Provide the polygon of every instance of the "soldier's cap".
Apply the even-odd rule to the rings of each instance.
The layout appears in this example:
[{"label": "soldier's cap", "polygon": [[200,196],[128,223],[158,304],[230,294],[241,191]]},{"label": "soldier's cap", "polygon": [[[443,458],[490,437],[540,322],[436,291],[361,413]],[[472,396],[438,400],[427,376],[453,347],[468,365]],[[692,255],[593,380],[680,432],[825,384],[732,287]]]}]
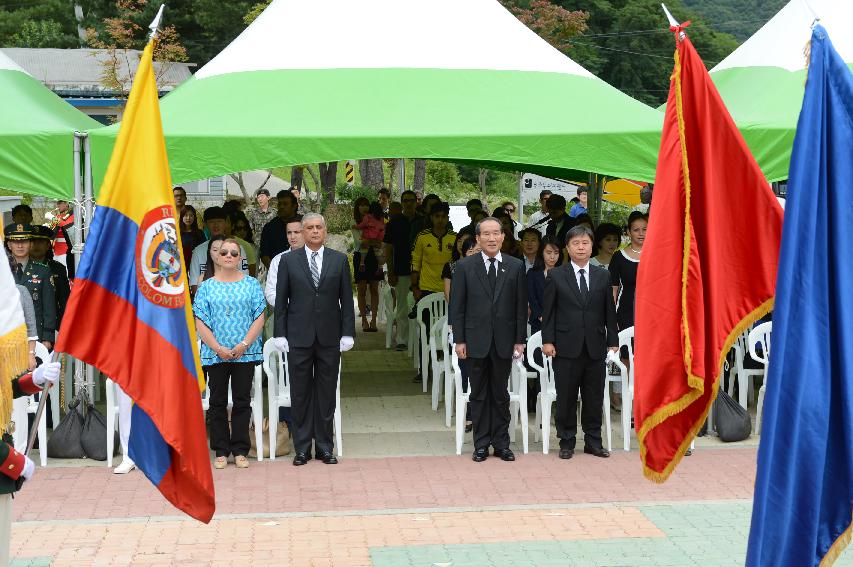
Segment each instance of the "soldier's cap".
[{"label": "soldier's cap", "polygon": [[52,240],[54,236],[53,237],[53,232],[49,227],[41,225],[32,225],[31,230],[31,238],[36,239],[41,239]]},{"label": "soldier's cap", "polygon": [[31,225],[19,223],[12,223],[4,228],[4,236],[6,240],[17,241],[30,240],[32,236],[32,232]]},{"label": "soldier's cap", "polygon": [[270,191],[264,188],[261,188],[256,191],[255,196],[261,195],[262,194],[268,196],[266,197],[270,197]]}]

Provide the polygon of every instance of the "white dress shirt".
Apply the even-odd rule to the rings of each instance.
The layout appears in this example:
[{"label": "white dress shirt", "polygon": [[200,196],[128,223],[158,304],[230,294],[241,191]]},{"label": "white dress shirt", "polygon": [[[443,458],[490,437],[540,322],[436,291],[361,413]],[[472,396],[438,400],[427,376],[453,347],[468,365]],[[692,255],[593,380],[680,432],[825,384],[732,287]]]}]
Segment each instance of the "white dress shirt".
[{"label": "white dress shirt", "polygon": [[279,264],[283,255],[288,253],[293,249],[289,249],[278,254],[272,259],[269,267],[264,290],[264,293],[268,303],[273,307],[275,306],[277,279]]},{"label": "white dress shirt", "polygon": [[[487,275],[491,264],[489,260],[489,256],[485,252],[481,252]],[[498,270],[502,261],[502,255],[499,250],[495,258],[497,261],[495,269]]]},{"label": "white dress shirt", "polygon": [[[322,268],[324,252],[325,247],[321,246],[317,251],[316,263],[318,271],[318,276],[322,277]],[[310,270],[311,262],[311,257],[314,252],[306,245],[304,249],[307,255],[308,262]]]},{"label": "white dress shirt", "polygon": [[580,266],[573,261],[571,261],[571,265],[574,271],[575,276],[579,291],[581,289],[580,282],[580,270],[583,269],[584,271],[584,275],[587,285],[587,292],[590,288],[590,276],[589,271],[590,265],[588,261],[584,266]]}]

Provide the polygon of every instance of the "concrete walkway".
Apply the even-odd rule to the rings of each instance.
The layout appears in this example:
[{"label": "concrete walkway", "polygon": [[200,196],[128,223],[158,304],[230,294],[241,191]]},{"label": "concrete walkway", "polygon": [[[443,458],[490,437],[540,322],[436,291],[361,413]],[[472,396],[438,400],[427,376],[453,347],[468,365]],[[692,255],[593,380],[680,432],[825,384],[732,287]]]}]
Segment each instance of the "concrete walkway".
[{"label": "concrete walkway", "polygon": [[[685,459],[671,480],[660,486],[643,479],[637,449],[627,453],[616,449],[607,461],[579,453],[569,462],[541,453],[541,444],[531,442],[529,455],[521,455],[519,434],[514,464],[491,458],[483,463],[472,463],[470,436],[461,456],[456,456],[453,430],[445,428],[443,406],[433,413],[428,396],[412,381],[415,371],[406,354],[384,350],[384,333],[358,334],[356,349],[345,356],[342,388],[344,455],[337,467],[316,462],[293,468],[288,457],[251,463],[249,470],[227,469],[214,472],[218,513],[208,526],[187,519],[170,506],[138,471],[124,476],[113,475],[102,463],[50,462],[14,501],[13,566],[234,565],[378,567],[613,566],[712,566],[743,565],[750,517],[757,439],[729,446],[711,438],[699,439],[694,456]],[[836,565],[853,565],[853,554],[847,552]],[[621,437],[614,436],[614,446],[621,446]]]}]

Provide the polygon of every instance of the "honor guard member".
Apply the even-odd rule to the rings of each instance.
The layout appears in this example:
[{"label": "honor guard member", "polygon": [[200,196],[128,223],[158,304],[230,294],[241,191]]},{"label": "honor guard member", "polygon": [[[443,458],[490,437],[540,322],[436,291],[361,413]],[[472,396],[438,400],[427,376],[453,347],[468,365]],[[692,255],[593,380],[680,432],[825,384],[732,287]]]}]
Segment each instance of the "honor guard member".
[{"label": "honor guard member", "polygon": [[18,224],[11,224],[4,230],[6,245],[15,261],[14,275],[16,283],[25,287],[29,290],[35,308],[38,333],[39,339],[48,349],[52,350],[57,327],[56,308],[56,296],[51,269],[46,264],[30,259],[32,230],[30,225]]},{"label": "honor guard member", "polygon": [[31,230],[31,239],[30,260],[48,265],[53,275],[55,288],[57,329],[61,328],[61,323],[67,302],[71,292],[68,273],[66,267],[61,263],[53,259],[51,243],[53,233],[49,227],[40,225],[32,225]]}]

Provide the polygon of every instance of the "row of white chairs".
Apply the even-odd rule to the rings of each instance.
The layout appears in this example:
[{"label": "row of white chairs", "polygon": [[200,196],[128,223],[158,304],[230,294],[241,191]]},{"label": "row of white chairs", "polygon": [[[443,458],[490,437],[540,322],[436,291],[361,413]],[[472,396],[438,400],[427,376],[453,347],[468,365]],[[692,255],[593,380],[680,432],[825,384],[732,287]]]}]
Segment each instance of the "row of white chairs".
[{"label": "row of white chairs", "polygon": [[[738,336],[732,347],[734,354],[734,362],[731,366],[728,378],[728,395],[734,396],[735,383],[738,389],[738,401],[745,410],[754,397],[755,378],[762,379],[762,384],[759,389],[756,407],[756,435],[760,433],[771,345],[772,321],[756,325]],[[747,355],[760,364],[761,368],[746,368],[745,363]]]}]

